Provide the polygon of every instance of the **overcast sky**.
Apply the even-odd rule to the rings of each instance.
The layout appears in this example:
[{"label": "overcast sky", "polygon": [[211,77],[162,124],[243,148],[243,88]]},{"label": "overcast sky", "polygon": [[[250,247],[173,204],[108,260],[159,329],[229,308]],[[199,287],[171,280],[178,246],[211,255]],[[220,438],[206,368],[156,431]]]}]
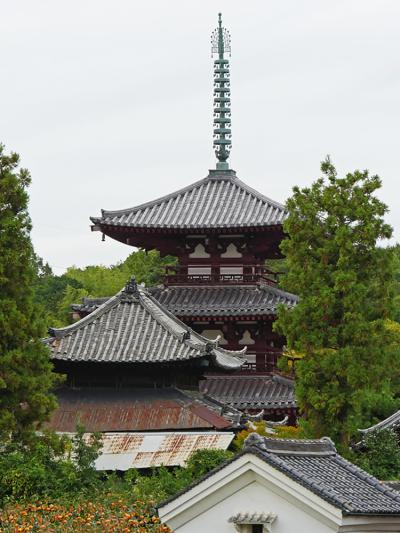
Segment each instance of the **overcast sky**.
[{"label": "overcast sky", "polygon": [[56,0],[0,0],[0,142],[21,155],[22,164],[32,173],[30,212],[34,223],[33,238],[35,249],[60,274],[68,265],[111,264],[124,259],[132,249],[108,238],[102,243],[100,233],[91,233],[89,217],[98,215],[101,208],[114,210],[134,206],[175,190],[206,176],[209,168],[216,168],[212,145],[212,92],[213,64],[210,55],[210,34],[216,25],[218,11],[222,10],[224,23],[232,35],[231,79],[233,145],[230,164],[244,182],[275,200],[284,202],[294,185],[306,186],[319,176],[319,163],[329,153],[341,173],[364,167],[380,175],[384,183],[380,196],[389,206],[388,220],[394,227],[397,240],[400,234],[399,182],[400,84],[400,0],[286,0],[218,1]]}]

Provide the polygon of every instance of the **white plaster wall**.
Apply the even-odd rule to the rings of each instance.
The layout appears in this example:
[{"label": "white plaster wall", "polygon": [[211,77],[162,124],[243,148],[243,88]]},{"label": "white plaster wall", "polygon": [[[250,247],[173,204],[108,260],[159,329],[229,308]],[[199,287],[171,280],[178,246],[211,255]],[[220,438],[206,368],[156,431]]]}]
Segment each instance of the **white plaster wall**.
[{"label": "white plaster wall", "polygon": [[185,524],[173,530],[177,533],[235,533],[234,525],[228,522],[228,518],[241,511],[272,512],[277,513],[277,518],[271,528],[271,533],[331,533],[338,530],[336,526],[332,529],[281,496],[261,484],[256,480],[248,485],[238,490],[230,496],[224,498],[221,492],[228,493],[226,486],[215,493],[212,499],[220,497],[224,499]]},{"label": "white plaster wall", "polygon": [[219,336],[220,336],[219,343],[219,345],[225,345],[229,342],[225,339],[223,331],[218,329],[205,329],[201,331],[201,335],[206,338],[213,341]]},{"label": "white plaster wall", "polygon": [[210,258],[210,254],[206,252],[204,245],[202,243],[198,243],[193,252],[190,254],[189,255],[190,258]]},{"label": "white plaster wall", "polygon": [[235,244],[234,243],[230,243],[227,248],[225,252],[226,253],[221,254],[221,257],[224,258],[239,258],[243,257],[242,253],[239,252]]}]

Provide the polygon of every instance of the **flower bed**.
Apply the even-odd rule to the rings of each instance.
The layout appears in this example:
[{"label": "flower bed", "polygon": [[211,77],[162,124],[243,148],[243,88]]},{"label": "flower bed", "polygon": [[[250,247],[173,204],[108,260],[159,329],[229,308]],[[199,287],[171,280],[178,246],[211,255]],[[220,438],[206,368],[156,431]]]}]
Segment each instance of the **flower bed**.
[{"label": "flower bed", "polygon": [[142,533],[146,532],[157,533],[172,533],[168,527],[162,524],[152,508],[154,502],[134,501],[129,501],[129,498],[121,499],[108,495],[95,502],[82,500],[72,503],[44,503],[10,504],[0,511],[0,533],[27,533],[43,531],[47,533],[76,532],[101,532],[120,533],[131,532]]}]

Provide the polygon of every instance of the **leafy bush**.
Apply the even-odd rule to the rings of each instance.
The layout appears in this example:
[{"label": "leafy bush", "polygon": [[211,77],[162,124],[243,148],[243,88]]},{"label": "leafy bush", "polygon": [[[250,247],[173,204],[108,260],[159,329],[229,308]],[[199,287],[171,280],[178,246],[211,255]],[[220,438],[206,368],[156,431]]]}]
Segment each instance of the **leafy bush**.
[{"label": "leafy bush", "polygon": [[202,449],[193,453],[187,462],[186,467],[193,480],[201,477],[222,463],[232,458],[233,457],[233,453],[229,451],[219,450]]},{"label": "leafy bush", "polygon": [[72,440],[65,436],[61,437],[51,432],[47,432],[32,439],[28,445],[17,444],[13,443],[4,447],[0,456],[0,503],[11,499],[16,501],[27,499],[35,500],[43,498],[57,498],[69,493],[83,492],[94,488],[99,482],[99,477],[93,466],[94,461],[98,455],[101,444],[98,436],[94,435],[88,444],[83,440],[83,428],[78,428],[76,436]]},{"label": "leafy bush", "polygon": [[272,429],[268,428],[265,421],[252,422],[252,427],[248,427],[237,434],[232,444],[234,450],[239,452],[243,448],[245,439],[252,433],[256,432],[259,435],[271,438],[278,438],[299,439],[303,438],[302,432],[300,427],[290,426],[278,426]]}]

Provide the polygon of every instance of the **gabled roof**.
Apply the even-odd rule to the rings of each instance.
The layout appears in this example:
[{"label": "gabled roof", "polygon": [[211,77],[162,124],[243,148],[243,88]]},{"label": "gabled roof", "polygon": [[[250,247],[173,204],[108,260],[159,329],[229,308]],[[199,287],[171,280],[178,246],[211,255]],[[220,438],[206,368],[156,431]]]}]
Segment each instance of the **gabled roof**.
[{"label": "gabled roof", "polygon": [[230,227],[243,228],[281,225],[288,214],[284,206],[271,200],[247,185],[237,178],[234,171],[211,171],[207,177],[175,192],[147,203],[130,208],[117,211],[102,210],[102,217],[91,217],[92,222],[96,225],[114,226],[136,228],[173,228],[177,229],[188,228],[225,228]]},{"label": "gabled roof", "polygon": [[361,433],[366,434],[371,432],[378,431],[385,429],[398,429],[400,426],[400,409],[390,416],[374,425],[368,428],[359,430]]},{"label": "gabled roof", "polygon": [[218,375],[207,375],[205,380],[200,381],[199,387],[202,393],[221,402],[232,406],[238,409],[266,409],[270,410],[277,409],[296,409],[296,404],[294,390],[294,381],[277,375],[234,375],[230,376]]},{"label": "gabled roof", "polygon": [[174,388],[146,388],[125,389],[97,388],[73,389],[63,388],[56,392],[58,404],[57,408],[53,413],[47,427],[58,432],[74,432],[78,423],[82,424],[87,432],[142,431],[203,430],[224,429],[230,428],[235,424],[219,415],[202,402],[189,396]]},{"label": "gabled roof", "polygon": [[253,454],[324,500],[342,511],[343,515],[395,515],[400,516],[400,494],[348,461],[338,454],[331,440],[326,437],[316,440],[297,440],[269,438],[253,433],[246,439],[244,450],[239,454],[229,461],[224,463],[201,478],[184,490],[158,505],[158,509],[162,508],[236,461],[247,454]]},{"label": "gabled roof", "polygon": [[126,287],[99,307],[94,312],[71,325],[63,328],[49,328],[50,337],[46,341],[50,348],[52,359],[67,361],[145,363],[182,362],[202,358],[208,358],[218,367],[230,370],[238,369],[243,363],[242,352],[232,352],[219,347],[217,341],[211,341],[196,333],[170,313],[145,290],[137,285],[133,278]]},{"label": "gabled roof", "polygon": [[262,459],[329,503],[342,510],[343,514],[400,514],[400,494],[384,485],[378,480],[348,461],[338,454],[332,441],[326,437],[316,440],[297,440],[264,438],[254,433],[246,440],[246,451],[254,451]]}]

